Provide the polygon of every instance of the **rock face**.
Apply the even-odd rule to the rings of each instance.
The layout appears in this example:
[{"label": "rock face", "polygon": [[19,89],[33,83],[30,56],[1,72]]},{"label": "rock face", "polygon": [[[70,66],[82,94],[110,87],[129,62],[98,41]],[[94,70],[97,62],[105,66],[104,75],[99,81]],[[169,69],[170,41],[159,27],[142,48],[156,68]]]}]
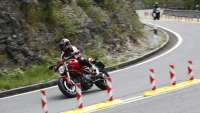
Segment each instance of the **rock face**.
[{"label": "rock face", "polygon": [[0,68],[4,67],[8,67],[14,64],[17,66],[21,66],[23,67],[33,63],[42,63],[42,59],[41,56],[46,55],[52,57],[58,51],[57,45],[61,38],[65,37],[70,39],[74,45],[78,46],[79,50],[97,50],[93,53],[99,52],[99,50],[105,51],[105,54],[113,55],[117,52],[122,52],[127,50],[124,48],[130,48],[130,43],[128,47],[126,42],[130,42],[134,45],[139,44],[140,37],[143,37],[141,30],[143,26],[139,23],[138,18],[135,12],[133,5],[134,0],[0,0],[0,64]]},{"label": "rock face", "polygon": [[0,65],[3,66],[10,63],[10,64],[14,63],[15,64],[24,65],[22,66],[27,65],[33,61],[38,61],[39,63],[41,59],[40,59],[38,55],[33,52],[27,45],[27,39],[26,30],[24,30],[23,23],[23,19],[20,14],[16,12],[16,6],[13,6],[14,4],[10,2],[14,2],[15,1],[5,0],[1,0],[0,3],[1,4],[0,7],[0,55],[5,55],[9,58],[5,60],[1,62],[0,61]]}]

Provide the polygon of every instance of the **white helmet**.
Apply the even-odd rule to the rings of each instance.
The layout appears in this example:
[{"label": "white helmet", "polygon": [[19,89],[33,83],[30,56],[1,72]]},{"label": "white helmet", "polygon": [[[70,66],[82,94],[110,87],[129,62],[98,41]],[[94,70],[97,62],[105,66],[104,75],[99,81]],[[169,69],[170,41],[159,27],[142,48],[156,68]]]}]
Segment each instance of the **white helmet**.
[{"label": "white helmet", "polygon": [[60,51],[64,51],[68,49],[71,49],[71,44],[69,40],[70,39],[65,38],[61,40],[59,44],[60,49],[62,50]]}]

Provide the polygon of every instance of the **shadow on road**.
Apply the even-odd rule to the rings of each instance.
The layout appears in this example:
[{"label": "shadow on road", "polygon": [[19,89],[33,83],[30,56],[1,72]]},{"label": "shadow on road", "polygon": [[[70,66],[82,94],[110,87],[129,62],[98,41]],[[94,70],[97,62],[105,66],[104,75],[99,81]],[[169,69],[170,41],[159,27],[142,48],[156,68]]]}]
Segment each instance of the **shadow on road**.
[{"label": "shadow on road", "polygon": [[82,92],[83,95],[88,95],[100,92],[101,91],[103,90],[97,89],[93,89],[86,91]]},{"label": "shadow on road", "polygon": [[[61,100],[68,99],[69,100],[74,98],[68,98],[61,93],[57,94],[59,95],[52,96],[48,99],[50,100],[54,100],[52,101],[57,100]],[[91,95],[99,92],[103,90],[97,89],[92,89],[87,91],[82,92],[83,95]]]}]

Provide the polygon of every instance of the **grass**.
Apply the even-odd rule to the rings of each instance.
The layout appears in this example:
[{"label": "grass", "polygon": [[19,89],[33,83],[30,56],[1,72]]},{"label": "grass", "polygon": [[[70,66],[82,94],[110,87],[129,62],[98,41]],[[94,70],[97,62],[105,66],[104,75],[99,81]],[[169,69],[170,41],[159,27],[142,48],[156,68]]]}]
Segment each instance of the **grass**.
[{"label": "grass", "polygon": [[[35,84],[40,83],[44,83],[51,80],[58,78],[59,75],[56,73],[52,71],[48,70],[48,66],[54,62],[55,64],[55,60],[47,60],[45,64],[39,65],[34,65],[31,67],[26,69],[25,71],[19,68],[13,70],[5,71],[0,73],[0,90],[6,90],[19,87]],[[85,52],[88,54],[88,55],[98,59],[101,61],[106,62],[106,65],[110,66],[112,64],[117,64],[121,61],[118,59],[108,59],[105,57],[104,51],[103,49],[96,49],[89,51],[89,50]]]},{"label": "grass", "polygon": [[14,72],[9,72],[9,74],[7,75],[1,75],[0,78],[0,89],[9,89],[18,87],[23,86],[39,83],[43,83],[53,79],[57,78],[57,75],[52,72],[48,70],[48,67],[44,65],[38,66],[39,65],[34,65],[32,68],[25,71],[23,71],[19,69],[12,71]]},{"label": "grass", "polygon": [[43,59],[45,59],[44,63],[41,65],[39,65],[35,64],[30,67],[26,67],[26,69],[17,68],[12,70],[1,70],[0,73],[0,89],[3,90],[1,89],[5,90],[14,88],[29,85],[39,83],[44,83],[50,80],[57,78],[58,76],[59,75],[54,72],[49,70],[48,67],[56,61],[56,60],[51,58],[51,61],[50,58],[48,56],[44,56]]},{"label": "grass", "polygon": [[20,69],[15,69],[14,71],[6,73],[8,74],[6,75],[1,75],[0,78],[0,89],[9,89],[18,87],[23,86],[39,83],[43,83],[53,79],[57,78],[57,75],[50,71],[49,71],[47,66],[45,65],[40,65],[42,66],[36,65],[35,64],[32,68],[25,71],[23,71]]}]

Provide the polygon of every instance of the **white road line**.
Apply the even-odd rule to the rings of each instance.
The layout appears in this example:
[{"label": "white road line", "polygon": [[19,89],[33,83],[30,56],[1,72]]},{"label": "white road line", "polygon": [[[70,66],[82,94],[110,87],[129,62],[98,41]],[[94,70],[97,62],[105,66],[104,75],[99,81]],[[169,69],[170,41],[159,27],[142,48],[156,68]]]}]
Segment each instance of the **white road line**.
[{"label": "white road line", "polygon": [[132,103],[137,101],[146,99],[154,97],[163,95],[177,92],[178,91],[189,88],[193,86],[200,85],[198,84],[200,83],[196,84],[182,88],[179,88],[175,90],[167,92],[164,92],[156,95],[150,96],[145,97],[142,95],[135,97],[130,98],[123,100],[125,102],[121,105],[125,104]]},{"label": "white road line", "polygon": [[122,103],[130,103],[139,99],[144,98],[144,97],[145,96],[141,95],[139,96],[138,96],[130,98],[123,100],[124,102]]},{"label": "white road line", "polygon": [[178,38],[178,41],[176,45],[172,48],[167,51],[166,52],[152,58],[140,63],[133,65],[123,69],[115,70],[117,71],[112,71],[112,73],[115,73],[123,70],[127,70],[131,68],[139,66],[150,62],[155,60],[168,54],[173,51],[181,45],[183,41],[182,37],[179,35],[181,34],[179,34],[174,31],[162,26],[157,26],[172,33]]},{"label": "white road line", "polygon": [[[144,97],[143,95],[138,96],[125,99],[121,99],[122,101],[122,103],[118,105],[115,105],[109,108],[101,109],[94,111],[88,113],[90,113],[99,111],[103,111],[107,109],[114,109],[115,108],[123,105],[132,103],[147,99],[152,98],[154,97],[163,95],[172,93],[173,92],[179,91],[187,88],[191,87],[193,86],[187,86],[189,87],[181,88],[168,92],[166,92],[151,96]],[[200,84],[196,84],[194,85],[198,85]]]},{"label": "white road line", "polygon": [[[120,71],[127,70],[131,68],[139,66],[155,60],[168,54],[173,51],[180,46],[183,41],[182,37],[177,33],[174,31],[162,26],[157,26],[168,31],[172,33],[178,38],[178,42],[175,46],[164,53],[163,53],[160,55],[154,57],[143,62],[130,66],[126,68],[121,69],[114,71],[110,72],[112,73],[115,73]],[[32,91],[20,94],[15,95],[2,98],[0,98],[0,100],[12,98],[19,96],[28,94],[37,92],[40,90],[36,90]],[[54,86],[50,87],[44,89],[46,90],[51,89],[56,87],[58,86]],[[147,23],[150,24],[152,23]]]},{"label": "white road line", "polygon": [[[34,93],[38,92],[39,94],[40,89],[36,90],[28,92],[15,95],[2,98],[0,98],[0,100],[12,98],[17,97],[23,95]],[[42,88],[45,90],[53,89],[54,88],[58,86],[51,86],[53,87]]]}]

